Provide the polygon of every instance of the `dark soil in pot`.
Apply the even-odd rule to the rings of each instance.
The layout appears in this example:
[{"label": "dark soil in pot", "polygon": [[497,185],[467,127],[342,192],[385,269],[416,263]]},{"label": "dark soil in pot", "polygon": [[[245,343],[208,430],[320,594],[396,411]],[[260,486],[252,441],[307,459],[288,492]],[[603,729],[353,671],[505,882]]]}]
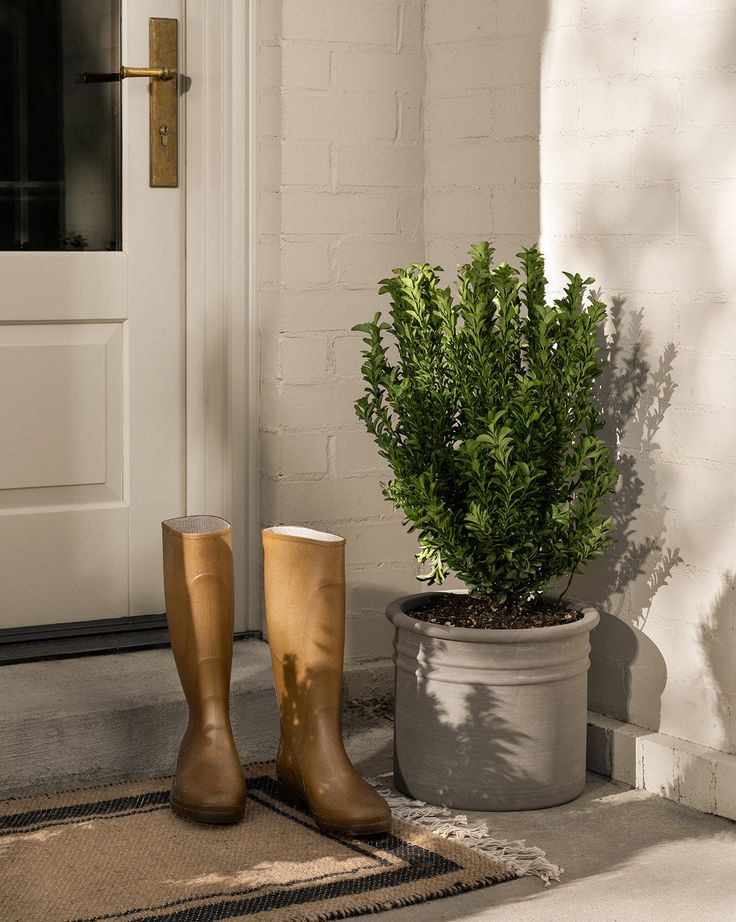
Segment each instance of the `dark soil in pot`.
[{"label": "dark soil in pot", "polygon": [[411,610],[411,616],[425,622],[464,628],[493,629],[520,629],[546,627],[570,623],[582,619],[583,613],[569,609],[562,604],[539,599],[521,606],[514,602],[501,603],[491,598],[457,593],[441,593],[428,596],[427,602]]}]

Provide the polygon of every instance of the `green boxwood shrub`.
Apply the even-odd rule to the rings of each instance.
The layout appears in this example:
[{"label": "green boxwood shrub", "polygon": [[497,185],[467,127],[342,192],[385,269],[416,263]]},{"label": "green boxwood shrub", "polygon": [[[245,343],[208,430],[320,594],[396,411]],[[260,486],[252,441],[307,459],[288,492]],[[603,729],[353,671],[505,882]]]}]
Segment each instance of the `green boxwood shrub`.
[{"label": "green boxwood shrub", "polygon": [[547,305],[543,256],[535,246],[518,253],[522,271],[507,264],[493,265],[493,248],[485,241],[471,248],[469,263],[459,268],[457,300],[440,282],[441,267],[414,264],[381,281],[379,291],[391,296],[390,322],[376,317],[352,329],[365,333],[362,372],[367,390],[354,406],[394,473],[383,487],[384,496],[402,510],[411,531],[418,532],[418,560],[429,583],[440,583],[454,570],[472,593],[519,605],[530,601],[608,546],[611,521],[601,511],[606,495],[614,490],[618,474],[608,448],[597,435],[603,424],[592,399],[594,384],[605,363],[599,355],[598,334],[607,308],[588,288],[595,280],[568,273],[563,297]]}]

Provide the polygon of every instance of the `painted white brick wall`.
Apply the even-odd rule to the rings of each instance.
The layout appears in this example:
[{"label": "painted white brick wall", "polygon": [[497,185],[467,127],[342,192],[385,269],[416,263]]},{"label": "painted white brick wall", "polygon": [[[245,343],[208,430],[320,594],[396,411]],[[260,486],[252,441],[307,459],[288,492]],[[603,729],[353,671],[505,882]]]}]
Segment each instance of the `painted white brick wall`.
[{"label": "painted white brick wall", "polygon": [[[626,411],[618,400],[622,450],[631,460],[633,478],[617,507],[626,511],[617,547],[573,583],[573,592],[600,602],[609,614],[594,641],[590,707],[651,730],[725,752],[736,753],[736,650],[733,561],[736,550],[736,429],[736,341],[728,335],[734,320],[734,262],[730,254],[736,227],[732,199],[736,169],[733,108],[736,23],[736,2],[685,3],[580,2],[577,22],[555,28],[554,8],[571,4],[550,0],[550,17],[544,34],[540,83],[540,234],[551,280],[564,268],[594,274],[607,300],[621,299],[621,344],[639,339],[649,371],[635,408]],[[631,565],[620,570],[625,554]]]},{"label": "painted white brick wall", "polygon": [[424,172],[422,118],[425,71],[421,0],[261,0],[259,133],[260,183],[262,523],[292,523],[336,532],[347,536],[348,619],[346,657],[355,662],[389,657],[392,633],[382,611],[389,600],[415,588],[414,541],[406,534],[399,517],[381,495],[379,481],[388,475],[374,446],[354,414],[353,402],[362,394],[360,336],[349,331],[355,323],[371,318],[380,305],[376,283],[395,266],[424,258],[422,226]]},{"label": "painted white brick wall", "polygon": [[427,66],[425,145],[425,240],[427,260],[445,267],[452,277],[458,263],[465,262],[469,246],[481,239],[493,239],[500,259],[512,257],[523,243],[537,239],[539,232],[539,87],[542,34],[539,9],[544,3],[472,0],[450,3],[445,0],[426,0],[425,51]]}]

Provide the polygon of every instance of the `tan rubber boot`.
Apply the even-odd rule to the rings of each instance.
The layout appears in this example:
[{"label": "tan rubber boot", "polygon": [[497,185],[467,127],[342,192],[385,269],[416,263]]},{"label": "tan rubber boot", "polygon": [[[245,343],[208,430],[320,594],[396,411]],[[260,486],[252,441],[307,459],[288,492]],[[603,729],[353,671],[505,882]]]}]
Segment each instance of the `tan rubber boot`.
[{"label": "tan rubber boot", "polygon": [[229,712],[229,701],[234,619],[231,527],[227,521],[216,516],[201,515],[171,519],[162,523],[165,601],[171,646],[189,710],[189,721],[180,749],[170,803],[173,811],[183,817],[205,823],[235,823],[244,815],[246,795],[242,769],[233,738]]},{"label": "tan rubber boot", "polygon": [[340,709],[342,686],[345,625],[345,601],[344,538],[308,529],[287,526],[263,529],[265,602],[271,656],[281,720],[281,738],[277,759],[277,775],[286,796],[295,802],[305,801],[321,829],[340,835],[375,834],[389,830],[391,817],[387,804],[355,770],[344,749],[341,733]]}]

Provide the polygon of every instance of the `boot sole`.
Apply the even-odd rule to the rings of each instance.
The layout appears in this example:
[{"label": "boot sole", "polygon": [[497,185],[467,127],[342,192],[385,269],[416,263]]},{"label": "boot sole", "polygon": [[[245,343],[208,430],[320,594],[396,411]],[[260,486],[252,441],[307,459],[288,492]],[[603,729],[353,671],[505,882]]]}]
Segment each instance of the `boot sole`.
[{"label": "boot sole", "polygon": [[376,835],[389,832],[391,827],[390,823],[382,820],[375,823],[356,825],[344,827],[333,826],[320,821],[315,815],[315,822],[317,826],[321,831],[340,837],[351,837]]},{"label": "boot sole", "polygon": [[335,825],[321,819],[312,809],[305,797],[295,788],[279,780],[279,791],[283,801],[294,807],[307,807],[310,811],[317,827],[320,831],[340,837],[348,837],[379,834],[389,832],[391,827],[391,821],[381,820],[371,823],[344,825]]},{"label": "boot sole", "polygon": [[245,811],[245,805],[233,809],[199,808],[182,804],[170,799],[170,806],[173,813],[185,819],[201,823],[226,825],[238,823],[243,818]]}]

